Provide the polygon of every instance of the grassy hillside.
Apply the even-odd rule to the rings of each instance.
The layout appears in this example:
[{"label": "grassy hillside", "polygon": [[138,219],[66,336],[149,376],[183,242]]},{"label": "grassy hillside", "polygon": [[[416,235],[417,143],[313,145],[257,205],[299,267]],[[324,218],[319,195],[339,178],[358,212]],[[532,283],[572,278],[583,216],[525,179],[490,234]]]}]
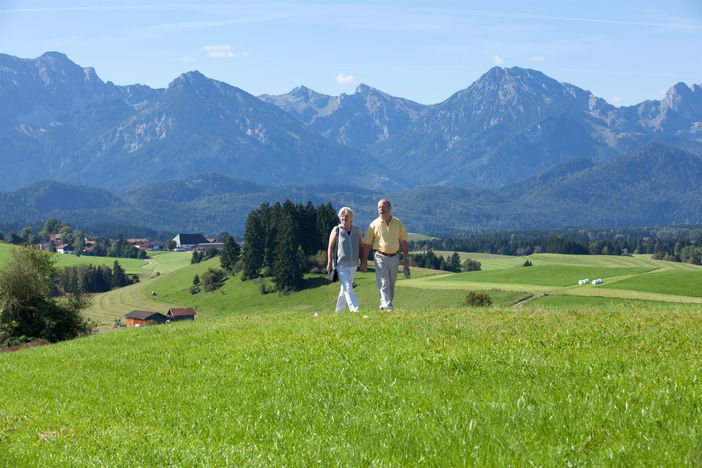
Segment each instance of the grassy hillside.
[{"label": "grassy hillside", "polygon": [[702,388],[702,324],[697,313],[673,313],[651,306],[640,312],[605,306],[586,312],[437,309],[420,312],[344,314],[293,311],[295,300],[276,314],[234,314],[226,318],[120,331],[0,356],[0,466],[63,465],[333,465],[337,464],[458,465],[681,465],[702,463],[702,407],[698,404]]}]

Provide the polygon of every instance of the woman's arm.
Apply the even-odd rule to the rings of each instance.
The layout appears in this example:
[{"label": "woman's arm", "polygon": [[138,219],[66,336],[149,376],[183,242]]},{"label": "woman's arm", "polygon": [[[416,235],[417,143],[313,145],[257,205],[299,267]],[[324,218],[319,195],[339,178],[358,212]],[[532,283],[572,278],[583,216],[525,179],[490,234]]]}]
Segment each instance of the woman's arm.
[{"label": "woman's arm", "polygon": [[333,268],[332,260],[333,261],[332,253],[336,243],[337,230],[335,227],[331,232],[329,237],[327,253],[327,273],[330,273]]}]

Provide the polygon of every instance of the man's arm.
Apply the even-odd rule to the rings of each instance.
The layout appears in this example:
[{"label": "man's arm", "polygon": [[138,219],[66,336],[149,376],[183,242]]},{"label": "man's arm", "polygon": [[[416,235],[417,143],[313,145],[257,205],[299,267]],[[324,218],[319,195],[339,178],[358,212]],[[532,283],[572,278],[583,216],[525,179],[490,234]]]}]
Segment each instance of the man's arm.
[{"label": "man's arm", "polygon": [[371,246],[367,244],[363,243],[362,242],[361,253],[361,263],[360,267],[361,271],[366,272],[367,272],[367,264],[368,254],[370,250]]},{"label": "man's arm", "polygon": [[410,265],[410,259],[408,249],[408,244],[406,240],[400,240],[400,246],[402,253],[403,251],[404,258],[403,265],[409,267]]}]

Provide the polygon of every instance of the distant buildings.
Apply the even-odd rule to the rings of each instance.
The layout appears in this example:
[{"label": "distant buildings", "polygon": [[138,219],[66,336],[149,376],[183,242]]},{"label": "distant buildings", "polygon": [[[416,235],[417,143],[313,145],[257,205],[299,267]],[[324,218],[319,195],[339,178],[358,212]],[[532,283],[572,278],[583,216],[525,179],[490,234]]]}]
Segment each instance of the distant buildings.
[{"label": "distant buildings", "polygon": [[199,233],[197,234],[178,234],[172,239],[176,244],[175,250],[182,251],[200,250],[217,248],[218,249],[223,248],[223,243],[212,242]]},{"label": "distant buildings", "polygon": [[195,318],[196,312],[194,308],[170,308],[166,315],[155,311],[137,310],[133,310],[126,314],[125,313],[126,325],[128,328],[145,326],[152,324],[160,324],[178,321],[193,321]]}]

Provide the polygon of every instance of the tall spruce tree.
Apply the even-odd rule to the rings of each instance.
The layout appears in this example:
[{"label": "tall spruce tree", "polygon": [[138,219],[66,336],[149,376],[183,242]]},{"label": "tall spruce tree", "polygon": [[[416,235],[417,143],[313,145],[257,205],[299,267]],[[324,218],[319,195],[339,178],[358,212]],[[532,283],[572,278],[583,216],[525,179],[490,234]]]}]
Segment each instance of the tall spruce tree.
[{"label": "tall spruce tree", "polygon": [[275,276],[275,282],[277,290],[285,293],[299,290],[302,288],[303,276],[302,266],[303,260],[303,255],[296,226],[294,212],[289,206],[286,211],[284,205],[284,213],[280,220],[276,245],[276,254],[273,267],[273,271]]},{"label": "tall spruce tree", "polygon": [[244,280],[257,278],[260,274],[260,270],[263,265],[264,247],[264,235],[258,211],[254,210],[248,214],[245,230],[241,255],[242,261],[242,274],[241,279]]},{"label": "tall spruce tree", "polygon": [[235,266],[240,254],[241,248],[232,236],[228,236],[224,242],[224,245],[221,252],[220,261],[222,268],[230,273],[233,272]]}]

